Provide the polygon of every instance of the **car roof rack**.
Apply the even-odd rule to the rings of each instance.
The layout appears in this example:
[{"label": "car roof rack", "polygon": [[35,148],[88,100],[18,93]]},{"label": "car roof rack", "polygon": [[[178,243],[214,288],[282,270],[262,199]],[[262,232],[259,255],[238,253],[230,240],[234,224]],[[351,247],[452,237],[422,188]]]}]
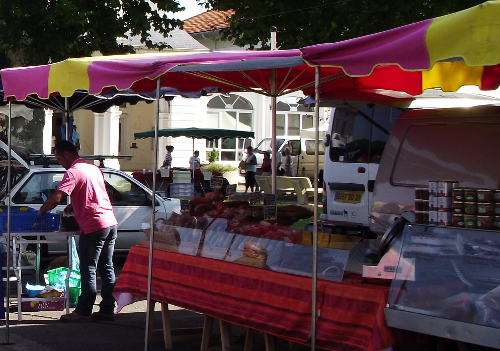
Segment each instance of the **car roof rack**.
[{"label": "car roof rack", "polygon": [[[51,164],[53,165],[57,165],[59,164],[53,154],[30,154],[28,158],[30,161],[34,161],[34,164],[41,165],[45,168],[49,168]],[[99,167],[104,169],[104,159],[121,159],[128,160],[132,159],[132,155],[80,155],[83,159],[91,161],[99,161]]]}]

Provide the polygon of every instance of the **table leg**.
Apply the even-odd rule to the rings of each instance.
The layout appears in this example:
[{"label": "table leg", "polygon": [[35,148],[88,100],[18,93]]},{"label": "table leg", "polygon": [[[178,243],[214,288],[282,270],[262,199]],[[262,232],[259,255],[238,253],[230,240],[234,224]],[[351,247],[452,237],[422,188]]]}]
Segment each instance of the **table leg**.
[{"label": "table leg", "polygon": [[220,322],[221,338],[222,347],[222,351],[230,351],[231,349],[232,331],[231,324],[227,322],[221,320]]},{"label": "table leg", "polygon": [[265,343],[265,347],[266,351],[274,351],[276,350],[275,341],[275,336],[271,335],[272,334],[265,333],[264,335]]},{"label": "table leg", "polygon": [[253,349],[254,344],[254,340],[256,332],[254,329],[248,328],[246,329],[246,333],[245,342],[244,351],[252,351]]},{"label": "table leg", "polygon": [[204,316],[203,331],[202,336],[201,351],[207,351],[208,349],[209,343],[213,328],[213,324],[214,318],[206,315]]},{"label": "table leg", "polygon": [[152,300],[150,302],[149,309],[150,313],[149,314],[149,319],[148,324],[149,328],[148,333],[148,341],[152,341],[153,331],[154,312],[156,301]]},{"label": "table leg", "polygon": [[162,317],[163,328],[163,332],[165,347],[167,350],[172,349],[172,336],[170,322],[169,314],[168,303],[162,303],[161,305]]}]

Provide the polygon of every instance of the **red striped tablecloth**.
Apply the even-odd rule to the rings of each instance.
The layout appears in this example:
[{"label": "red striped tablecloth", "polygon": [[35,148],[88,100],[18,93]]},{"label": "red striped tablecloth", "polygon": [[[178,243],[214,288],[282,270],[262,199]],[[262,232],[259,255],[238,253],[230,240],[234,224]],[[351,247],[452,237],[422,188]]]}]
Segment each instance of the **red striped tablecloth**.
[{"label": "red striped tablecloth", "polygon": [[[309,343],[311,324],[311,278],[289,275],[217,260],[190,256],[158,250],[154,250],[154,254],[151,296],[153,300],[168,303],[233,323],[269,333],[283,338],[301,343]],[[359,281],[338,283],[318,280],[318,314],[316,343],[318,347],[331,350],[354,351],[384,349],[394,344],[394,330],[385,325],[383,311],[387,299],[388,287],[364,284]],[[114,294],[120,308],[127,303],[147,298],[148,249],[136,246],[131,249],[115,286]]]}]

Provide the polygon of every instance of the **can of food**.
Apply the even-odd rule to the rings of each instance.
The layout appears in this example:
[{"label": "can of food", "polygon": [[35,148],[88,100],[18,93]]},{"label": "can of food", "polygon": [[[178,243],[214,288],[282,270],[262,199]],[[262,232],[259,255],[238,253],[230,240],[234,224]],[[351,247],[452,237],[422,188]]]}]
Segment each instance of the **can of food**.
[{"label": "can of food", "polygon": [[463,215],[465,212],[464,206],[464,202],[460,202],[456,201],[454,202],[453,203],[453,211],[451,211],[455,214],[458,214]]},{"label": "can of food", "polygon": [[415,199],[417,199],[428,200],[429,194],[429,189],[426,187],[416,187],[415,190]]},{"label": "can of food", "polygon": [[494,215],[499,215],[500,217],[500,203],[495,203],[494,211]]},{"label": "can of food", "polygon": [[434,195],[429,195],[429,210],[437,210],[438,208],[438,197]]},{"label": "can of food", "polygon": [[441,197],[439,197],[437,198],[438,202],[438,209],[441,211],[451,211],[452,209],[453,202],[453,198],[450,196],[443,197],[445,196]]},{"label": "can of food", "polygon": [[429,212],[425,211],[415,211],[415,223],[418,224],[428,224],[429,220]]},{"label": "can of food", "polygon": [[415,211],[423,211],[423,200],[421,199],[415,199]]},{"label": "can of food", "polygon": [[440,226],[451,226],[453,217],[452,216],[452,212],[448,211],[439,211],[438,214],[438,223],[436,223]]},{"label": "can of food", "polygon": [[456,201],[464,201],[464,188],[453,188],[452,192],[452,196],[455,202]]},{"label": "can of food", "polygon": [[489,203],[493,202],[494,190],[492,189],[477,189],[477,201],[483,203]]},{"label": "can of food", "polygon": [[495,206],[494,203],[478,203],[477,206],[477,213],[478,215],[489,216],[493,215],[494,213]]},{"label": "can of food", "polygon": [[476,228],[477,226],[477,220],[476,215],[464,215],[464,227],[467,228]]},{"label": "can of food", "polygon": [[464,201],[473,202],[477,201],[477,193],[476,189],[472,188],[465,188],[464,191]]},{"label": "can of food", "polygon": [[456,227],[464,227],[464,216],[460,214],[453,214],[453,226]]},{"label": "can of food", "polygon": [[495,203],[496,202],[500,202],[500,190],[495,190],[494,193],[493,198]]},{"label": "can of food", "polygon": [[429,196],[433,195],[436,196],[438,195],[438,181],[429,181],[428,184]]},{"label": "can of food", "polygon": [[434,210],[430,210],[428,216],[428,223],[436,225],[438,222],[438,211]]},{"label": "can of food", "polygon": [[464,213],[468,215],[476,215],[477,213],[477,203],[475,202],[465,202],[464,205]]},{"label": "can of food", "polygon": [[500,216],[494,216],[493,227],[493,229],[500,229]]},{"label": "can of food", "polygon": [[438,184],[438,196],[449,197],[451,197],[453,188],[457,188],[458,186],[458,182],[456,181],[439,181]]},{"label": "can of food", "polygon": [[477,228],[482,229],[492,229],[494,220],[494,216],[477,216]]}]

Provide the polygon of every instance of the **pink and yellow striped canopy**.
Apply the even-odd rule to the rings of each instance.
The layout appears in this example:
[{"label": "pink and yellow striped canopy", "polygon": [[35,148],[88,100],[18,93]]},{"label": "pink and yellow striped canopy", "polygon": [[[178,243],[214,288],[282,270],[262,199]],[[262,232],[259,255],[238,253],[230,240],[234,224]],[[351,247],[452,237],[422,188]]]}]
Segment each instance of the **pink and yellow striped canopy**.
[{"label": "pink and yellow striped canopy", "polygon": [[[415,23],[378,33],[341,42],[320,44],[301,49],[303,59],[312,66],[341,68],[347,76],[351,78],[351,88],[360,89],[384,89],[407,92],[412,95],[416,95],[429,88],[440,88],[444,91],[455,91],[464,85],[475,85],[484,90],[497,89],[500,83],[500,1],[489,1],[477,6],[448,15]],[[339,84],[332,81],[331,88]]]},{"label": "pink and yellow striped canopy", "polygon": [[[137,92],[151,92],[156,89],[158,77],[162,87],[174,88],[183,93],[198,92],[206,88],[223,92],[251,91],[267,95],[283,95],[300,89],[307,95],[314,94],[314,76],[315,66],[321,66],[321,91],[330,92],[329,96],[362,101],[367,98],[373,98],[377,91],[394,91],[417,95],[430,88],[440,88],[444,91],[455,91],[465,85],[475,85],[484,90],[493,90],[500,86],[500,0],[487,2],[463,11],[374,34],[341,42],[320,44],[295,50],[203,52],[172,52],[151,54],[106,56],[70,59],[49,65],[5,69],[0,72],[6,99],[24,100],[28,94],[37,94],[41,99],[57,94],[70,97],[76,90],[85,90],[92,94],[98,94],[112,88],[122,90],[131,89]],[[276,71],[276,80],[271,78]]]}]

